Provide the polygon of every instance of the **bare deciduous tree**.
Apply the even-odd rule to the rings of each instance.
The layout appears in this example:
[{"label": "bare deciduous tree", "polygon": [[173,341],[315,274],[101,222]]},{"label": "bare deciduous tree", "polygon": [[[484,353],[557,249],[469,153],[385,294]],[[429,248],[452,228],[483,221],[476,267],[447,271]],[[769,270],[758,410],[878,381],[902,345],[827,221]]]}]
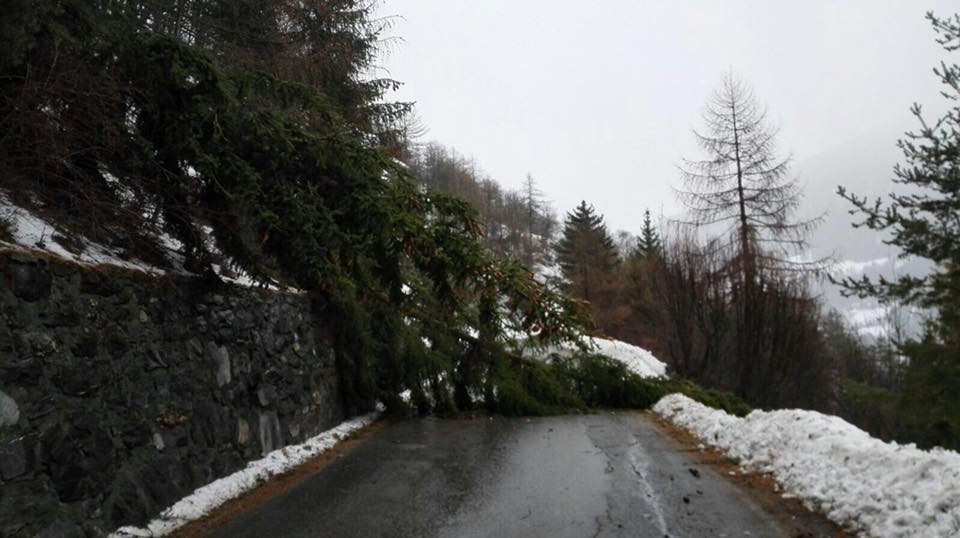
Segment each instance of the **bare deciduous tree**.
[{"label": "bare deciduous tree", "polygon": [[[789,175],[790,157],[779,157],[775,141],[778,130],[767,125],[766,113],[746,83],[729,72],[708,102],[703,117],[705,129],[693,132],[706,155],[702,160],[685,160],[683,170],[685,190],[678,191],[679,200],[689,209],[689,226],[721,237],[709,241],[703,251],[679,260],[679,267],[688,266],[692,272],[686,278],[702,270],[704,275],[691,282],[703,285],[703,301],[716,296],[716,307],[693,319],[705,320],[698,328],[703,338],[702,360],[688,365],[702,375],[709,376],[732,388],[753,403],[766,406],[787,400],[785,394],[802,395],[801,387],[818,383],[826,369],[808,354],[815,341],[818,310],[806,287],[806,274],[824,268],[825,260],[802,262],[807,235],[821,219],[804,220],[795,218],[803,196],[799,183]],[[690,264],[697,255],[712,261],[708,264]]]},{"label": "bare deciduous tree", "polygon": [[759,264],[768,269],[795,269],[814,268],[820,264],[800,264],[796,259],[806,245],[806,236],[821,219],[793,220],[802,198],[801,186],[789,174],[790,158],[778,156],[775,140],[778,130],[767,125],[765,108],[760,106],[748,85],[732,73],[727,73],[718,89],[708,101],[703,116],[705,129],[693,132],[706,155],[703,160],[685,160],[682,169],[685,189],[677,191],[678,198],[689,210],[691,224],[697,227],[720,227],[736,246],[736,259],[738,268],[748,277]]}]

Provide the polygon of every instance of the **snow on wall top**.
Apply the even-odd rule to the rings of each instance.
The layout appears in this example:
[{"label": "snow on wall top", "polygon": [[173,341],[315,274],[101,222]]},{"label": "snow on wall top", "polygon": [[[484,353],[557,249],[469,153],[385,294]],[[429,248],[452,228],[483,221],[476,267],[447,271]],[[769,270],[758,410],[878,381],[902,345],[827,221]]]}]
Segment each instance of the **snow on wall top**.
[{"label": "snow on wall top", "polygon": [[84,265],[112,265],[151,274],[165,274],[163,269],[139,261],[124,259],[103,245],[87,240],[79,241],[82,248],[78,254],[68,249],[58,241],[60,234],[54,225],[29,211],[15,205],[5,196],[0,193],[0,215],[11,224],[12,243],[0,241],[0,247],[13,248],[47,253],[65,260]]},{"label": "snow on wall top", "polygon": [[[82,265],[93,266],[105,265],[129,269],[153,275],[163,275],[169,272],[182,275],[192,274],[183,267],[184,258],[180,242],[170,236],[162,235],[158,239],[172,259],[174,268],[170,271],[154,265],[127,257],[103,245],[85,238],[79,238],[80,252],[74,252],[60,243],[63,236],[55,225],[26,209],[16,205],[0,192],[0,216],[11,223],[12,242],[0,241],[0,249],[12,249],[47,254]],[[279,292],[281,288],[277,283],[260,284],[243,272],[228,272],[219,264],[212,264],[212,269],[224,281],[241,287],[260,287]],[[212,230],[207,227],[203,227],[204,234],[212,241]],[[286,286],[283,290],[293,293],[304,293],[300,290]]]},{"label": "snow on wall top", "polygon": [[864,536],[886,537],[960,537],[960,453],[936,448],[929,451],[919,450],[912,444],[887,443],[873,437],[838,417],[802,410],[754,411],[742,419],[705,406],[679,394],[671,394],[661,399],[652,409],[675,424],[686,428],[706,442],[739,459],[746,468],[770,474],[783,486],[786,495],[799,497],[809,506],[818,507],[833,521]]}]

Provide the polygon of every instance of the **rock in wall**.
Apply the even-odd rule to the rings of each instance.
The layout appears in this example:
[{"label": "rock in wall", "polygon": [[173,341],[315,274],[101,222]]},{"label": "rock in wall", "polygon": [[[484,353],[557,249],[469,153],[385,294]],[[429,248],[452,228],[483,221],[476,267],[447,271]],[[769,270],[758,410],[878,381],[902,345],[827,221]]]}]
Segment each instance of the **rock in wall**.
[{"label": "rock in wall", "polygon": [[303,441],[343,419],[333,351],[305,296],[209,284],[197,278],[149,276],[118,269],[90,269],[8,251],[0,257],[0,536],[99,536],[123,525],[142,524],[197,487],[232,472],[275,448]]}]

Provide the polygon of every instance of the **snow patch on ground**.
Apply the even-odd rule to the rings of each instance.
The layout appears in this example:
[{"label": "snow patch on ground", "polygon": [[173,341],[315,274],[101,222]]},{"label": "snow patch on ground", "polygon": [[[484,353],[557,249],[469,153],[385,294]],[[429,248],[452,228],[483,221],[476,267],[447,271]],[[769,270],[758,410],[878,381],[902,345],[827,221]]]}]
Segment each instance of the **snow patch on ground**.
[{"label": "snow patch on ground", "polygon": [[123,527],[108,536],[113,538],[165,536],[192,521],[200,519],[224,503],[241,495],[268,480],[273,476],[286,472],[320,455],[354,432],[370,424],[379,417],[379,411],[349,420],[298,445],[287,446],[269,453],[262,459],[248,463],[246,468],[201,487],[163,512],[144,527]]},{"label": "snow patch on ground", "polygon": [[[609,357],[625,364],[629,370],[643,377],[666,377],[666,364],[660,361],[650,352],[646,349],[617,340],[597,337],[586,337],[582,340],[592,351]],[[573,344],[567,344],[560,346],[550,346],[537,350],[530,350],[526,353],[532,358],[543,359],[555,354],[566,357],[572,356],[579,350]]]},{"label": "snow patch on ground", "polygon": [[666,373],[666,364],[660,361],[649,351],[643,348],[617,340],[601,338],[590,338],[591,344],[596,347],[597,352],[624,363],[629,370],[643,377],[664,377]]},{"label": "snow patch on ground", "polygon": [[85,265],[112,265],[151,274],[165,274],[164,270],[155,266],[134,260],[123,259],[119,255],[103,245],[87,240],[77,241],[81,247],[79,253],[74,253],[59,242],[54,236],[63,237],[54,225],[27,210],[14,205],[6,196],[0,194],[0,213],[11,223],[12,243],[0,241],[0,247],[15,248],[45,252],[69,261]]},{"label": "snow patch on ground", "polygon": [[[164,269],[141,261],[129,259],[101,244],[78,237],[76,243],[80,246],[79,253],[75,253],[59,242],[54,236],[65,237],[69,235],[58,230],[54,225],[24,208],[17,206],[0,192],[0,216],[11,223],[12,242],[0,241],[0,249],[4,248],[32,252],[42,252],[72,262],[87,266],[105,265],[125,268],[153,275],[163,275],[169,272]],[[303,294],[302,290],[282,286],[274,281],[263,283],[257,281],[241,270],[228,271],[219,264],[212,264],[212,269],[224,281],[238,286],[252,288],[257,287],[273,291],[281,291]],[[175,274],[187,275],[192,274],[184,268],[183,243],[164,233],[157,237],[160,244],[166,249],[174,268],[171,272]],[[205,226],[203,231],[212,250],[216,251],[211,227]]]},{"label": "snow patch on ground", "polygon": [[927,452],[912,445],[882,442],[838,417],[802,410],[754,411],[742,419],[705,406],[679,394],[670,394],[654,405],[654,411],[740,461],[748,469],[771,474],[783,488],[785,497],[798,497],[808,506],[818,508],[833,521],[866,537],[960,537],[960,453],[936,448]]},{"label": "snow patch on ground", "polygon": [[548,264],[542,263],[535,263],[532,272],[535,279],[542,284],[550,283],[562,279],[562,271],[558,263],[552,263]]}]

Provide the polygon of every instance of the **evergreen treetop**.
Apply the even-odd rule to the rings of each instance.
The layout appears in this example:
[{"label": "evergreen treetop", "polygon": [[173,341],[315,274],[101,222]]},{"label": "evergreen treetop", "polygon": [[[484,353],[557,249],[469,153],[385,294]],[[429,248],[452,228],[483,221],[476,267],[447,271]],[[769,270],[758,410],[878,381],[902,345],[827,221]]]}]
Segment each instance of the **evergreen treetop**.
[{"label": "evergreen treetop", "polygon": [[650,210],[646,208],[645,212],[641,232],[637,239],[637,245],[633,252],[633,258],[640,260],[648,259],[651,256],[660,254],[662,246],[658,231],[653,227]]},{"label": "evergreen treetop", "polygon": [[[924,446],[960,447],[960,271],[960,114],[960,65],[943,63],[933,71],[944,85],[943,95],[954,105],[943,117],[931,124],[924,119],[919,105],[914,105],[912,111],[920,123],[920,128],[898,141],[906,162],[894,168],[894,182],[911,188],[907,193],[892,193],[886,205],[880,198],[872,202],[839,188],[838,193],[853,204],[852,214],[863,215],[863,221],[855,225],[889,233],[887,243],[900,247],[903,256],[916,256],[933,262],[932,272],[924,276],[906,275],[892,281],[882,277],[877,280],[848,278],[840,281],[848,294],[879,298],[881,302],[900,301],[932,309],[938,316],[927,324],[927,331],[923,338],[899,343],[900,351],[908,360],[905,369],[905,378],[897,408],[901,412],[909,432],[906,437]],[[960,14],[943,20],[928,12],[927,17],[938,35],[937,41],[949,52],[960,50]]]},{"label": "evergreen treetop", "polygon": [[573,211],[567,214],[561,238],[557,246],[557,259],[564,276],[570,284],[571,293],[589,301],[604,285],[619,262],[615,244],[607,229],[602,216],[597,214],[592,206],[583,201]]},{"label": "evergreen treetop", "polygon": [[[897,142],[906,162],[895,167],[893,182],[913,188],[904,194],[891,193],[887,205],[879,198],[871,202],[839,187],[838,194],[853,204],[852,214],[862,215],[864,220],[856,225],[890,233],[890,238],[885,242],[900,248],[903,256],[915,256],[933,261],[936,270],[925,277],[907,275],[893,281],[882,278],[875,282],[864,276],[861,280],[848,279],[843,282],[849,291],[858,295],[902,300],[930,307],[946,307],[960,299],[960,276],[956,273],[960,264],[960,197],[960,106],[955,105],[942,117],[930,124],[923,116],[920,105],[915,104],[911,110],[921,127]],[[960,14],[943,20],[928,12],[927,17],[939,36],[937,40],[949,53],[960,49]],[[943,63],[933,71],[944,85],[943,95],[953,103],[960,101],[960,65]]]}]

